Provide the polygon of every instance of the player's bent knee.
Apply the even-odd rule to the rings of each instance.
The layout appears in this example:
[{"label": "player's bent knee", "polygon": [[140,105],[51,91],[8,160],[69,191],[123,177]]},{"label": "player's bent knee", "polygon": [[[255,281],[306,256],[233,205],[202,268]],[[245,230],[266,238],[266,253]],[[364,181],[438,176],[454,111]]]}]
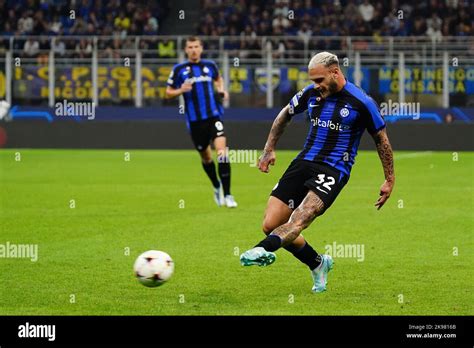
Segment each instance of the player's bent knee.
[{"label": "player's bent knee", "polygon": [[206,152],[200,152],[201,159],[204,164],[208,164],[212,162],[212,156],[210,155]]},{"label": "player's bent knee", "polygon": [[262,225],[262,230],[266,235],[270,234],[273,230],[274,229],[273,226],[268,223],[264,221]]},{"label": "player's bent knee", "polygon": [[269,217],[267,214],[264,218],[262,225],[262,231],[267,235],[280,226],[288,222],[288,216],[282,215],[284,216],[274,216],[270,215]]}]

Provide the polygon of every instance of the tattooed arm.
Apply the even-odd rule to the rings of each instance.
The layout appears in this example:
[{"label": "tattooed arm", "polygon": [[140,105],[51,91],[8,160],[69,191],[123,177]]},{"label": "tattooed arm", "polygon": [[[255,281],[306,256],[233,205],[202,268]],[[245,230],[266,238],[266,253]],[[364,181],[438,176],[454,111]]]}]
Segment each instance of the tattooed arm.
[{"label": "tattooed arm", "polygon": [[275,147],[281,135],[283,134],[284,130],[291,119],[289,112],[289,105],[288,105],[282,109],[274,121],[262,154],[259,160],[258,167],[262,172],[269,173],[269,165],[274,165],[276,159],[275,152]]},{"label": "tattooed arm", "polygon": [[383,206],[390,196],[394,186],[395,182],[394,166],[393,159],[393,155],[392,148],[387,135],[386,130],[387,129],[383,129],[372,135],[376,145],[377,151],[383,167],[385,177],[385,181],[382,185],[380,189],[380,196],[375,204],[378,210]]}]

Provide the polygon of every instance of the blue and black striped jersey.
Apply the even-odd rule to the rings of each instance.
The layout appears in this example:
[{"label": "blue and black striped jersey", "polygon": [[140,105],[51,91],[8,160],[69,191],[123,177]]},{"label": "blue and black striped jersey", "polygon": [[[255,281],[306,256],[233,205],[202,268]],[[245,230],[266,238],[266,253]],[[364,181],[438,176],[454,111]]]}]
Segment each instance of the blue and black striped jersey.
[{"label": "blue and black striped jersey", "polygon": [[314,88],[314,84],[309,85],[301,90],[290,100],[289,107],[290,115],[301,113],[307,110],[310,121],[310,127],[304,147],[297,157],[299,159],[328,164],[348,176],[354,163],[361,137],[366,128],[372,135],[385,127],[385,122],[375,101],[361,89],[347,80],[344,89],[324,99],[321,98],[319,92]]},{"label": "blue and black striped jersey", "polygon": [[167,85],[175,89],[180,88],[183,83],[188,82],[193,84],[192,90],[183,94],[185,105],[185,112],[189,123],[214,117],[219,117],[223,115],[223,107],[215,98],[213,82],[219,78],[219,72],[217,66],[213,60],[201,60],[195,64],[189,61],[178,64],[174,66],[167,81]]}]

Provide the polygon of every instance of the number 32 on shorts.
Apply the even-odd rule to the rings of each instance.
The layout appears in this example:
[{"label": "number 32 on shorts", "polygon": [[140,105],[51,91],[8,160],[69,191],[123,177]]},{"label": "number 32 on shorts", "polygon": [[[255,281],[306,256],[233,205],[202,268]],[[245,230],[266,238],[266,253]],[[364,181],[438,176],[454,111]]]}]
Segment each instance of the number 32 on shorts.
[{"label": "number 32 on shorts", "polygon": [[332,187],[331,187],[335,182],[335,180],[333,176],[326,176],[326,174],[318,174],[317,179],[315,181],[318,186],[316,186],[316,189],[326,194],[328,194],[330,190],[331,192]]}]

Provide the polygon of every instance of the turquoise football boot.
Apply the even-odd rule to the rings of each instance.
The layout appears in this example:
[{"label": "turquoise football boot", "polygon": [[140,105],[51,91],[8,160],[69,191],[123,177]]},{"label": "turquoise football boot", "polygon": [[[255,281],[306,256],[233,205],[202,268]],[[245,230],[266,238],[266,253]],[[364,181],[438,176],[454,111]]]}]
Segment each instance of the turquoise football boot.
[{"label": "turquoise football boot", "polygon": [[275,253],[266,251],[263,247],[255,247],[241,254],[240,259],[241,265],[246,266],[258,265],[259,266],[267,266],[271,264],[275,261],[276,257]]},{"label": "turquoise football boot", "polygon": [[311,271],[311,273],[314,283],[312,290],[315,293],[325,292],[328,281],[328,272],[333,269],[334,262],[331,256],[323,254],[325,255],[321,255],[321,263],[318,267]]}]

